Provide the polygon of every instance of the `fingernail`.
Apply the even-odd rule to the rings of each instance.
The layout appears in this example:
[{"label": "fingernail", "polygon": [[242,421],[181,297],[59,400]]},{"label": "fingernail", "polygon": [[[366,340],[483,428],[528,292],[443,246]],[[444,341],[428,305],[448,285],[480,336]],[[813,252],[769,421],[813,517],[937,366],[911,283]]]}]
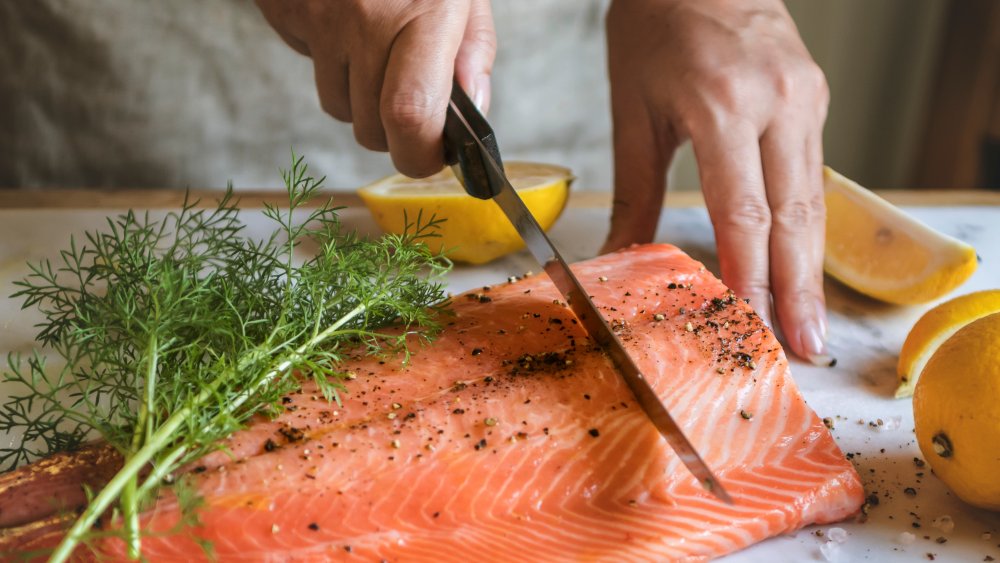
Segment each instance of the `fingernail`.
[{"label": "fingernail", "polygon": [[802,342],[806,358],[814,365],[822,367],[832,367],[836,365],[836,360],[827,350],[824,335],[825,331],[822,327],[822,322],[816,322],[814,321],[806,326],[801,334]]},{"label": "fingernail", "polygon": [[758,315],[764,324],[769,328],[773,328],[772,320],[768,311],[761,309],[755,309]]},{"label": "fingernail", "polygon": [[481,74],[475,78],[475,91],[473,97],[473,101],[476,107],[482,112],[484,112],[484,105],[487,93],[490,89],[491,83],[489,74]]}]

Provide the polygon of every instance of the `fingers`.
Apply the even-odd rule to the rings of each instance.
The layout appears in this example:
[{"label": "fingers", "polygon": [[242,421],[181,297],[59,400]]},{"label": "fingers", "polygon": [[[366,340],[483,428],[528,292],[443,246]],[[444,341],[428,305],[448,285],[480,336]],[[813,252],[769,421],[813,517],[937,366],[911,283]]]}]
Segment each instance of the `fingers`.
[{"label": "fingers", "polygon": [[655,121],[649,114],[648,107],[635,92],[619,86],[612,82],[612,95],[614,168],[614,194],[610,232],[600,252],[605,253],[636,243],[645,243],[653,240],[662,206],[666,183],[666,172],[677,145],[676,140],[670,132],[656,127]]},{"label": "fingers", "polygon": [[350,93],[348,85],[348,70],[346,61],[336,57],[326,56],[313,57],[316,84],[320,105],[324,111],[339,121],[350,123],[352,119],[352,114],[350,100]]},{"label": "fingers", "polygon": [[455,70],[456,78],[483,114],[488,111],[491,97],[491,84],[490,78],[497,48],[497,43],[490,2],[489,0],[472,0],[467,25],[455,62]]},{"label": "fingers", "polygon": [[388,61],[380,101],[380,110],[388,147],[394,164],[399,171],[412,177],[424,177],[439,171],[443,164],[443,132],[446,109],[450,95],[455,61],[468,17],[468,6],[463,3],[449,3],[413,19],[396,35]]},{"label": "fingers", "polygon": [[727,123],[716,122],[708,129],[692,131],[692,143],[697,160],[707,207],[714,227],[723,281],[741,298],[749,298],[751,307],[770,325],[770,306],[769,235],[771,227],[771,216],[765,191],[757,128],[750,121],[734,119]]},{"label": "fingers", "polygon": [[340,121],[352,122],[356,139],[363,146],[372,150],[389,151],[396,167],[409,176],[427,176],[440,170],[443,159],[442,131],[453,75],[457,71],[475,101],[483,108],[489,103],[489,79],[496,47],[489,0],[445,0],[433,3],[304,3],[257,0],[265,16],[292,47],[313,57],[320,104],[325,111]]},{"label": "fingers", "polygon": [[823,288],[823,261],[825,226],[825,207],[822,185],[821,148],[818,134],[811,135],[787,121],[778,121],[763,134],[760,144],[768,200],[771,208],[770,269],[775,309],[787,343],[796,354],[818,365],[829,365],[831,360],[826,347],[826,318]]},{"label": "fingers", "polygon": [[[385,71],[388,59],[388,47],[391,37],[368,37],[353,49],[349,71],[349,100],[355,138],[360,145],[370,150],[384,152],[388,150],[388,146],[380,110],[380,99]],[[384,47],[373,48],[372,42],[378,44],[384,42]]]}]

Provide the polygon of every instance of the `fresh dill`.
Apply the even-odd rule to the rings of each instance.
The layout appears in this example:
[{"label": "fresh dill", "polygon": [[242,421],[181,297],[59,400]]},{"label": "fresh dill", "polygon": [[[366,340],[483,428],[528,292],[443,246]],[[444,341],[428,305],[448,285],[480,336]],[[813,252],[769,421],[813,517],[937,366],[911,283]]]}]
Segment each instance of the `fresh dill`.
[{"label": "fresh dill", "polygon": [[[108,510],[127,541],[130,557],[140,556],[139,513],[155,501],[157,489],[171,478],[175,470],[221,447],[220,441],[242,427],[256,413],[281,413],[281,397],[301,385],[300,377],[310,377],[328,400],[338,400],[345,374],[340,367],[346,353],[361,347],[371,354],[406,352],[408,339],[429,339],[441,328],[436,319],[445,296],[441,278],[451,263],[431,252],[423,240],[436,235],[437,220],[417,218],[404,235],[365,239],[343,228],[330,201],[314,208],[305,205],[318,196],[322,181],[309,176],[302,158],[293,156],[292,168],[282,173],[288,196],[288,207],[266,206],[264,213],[276,226],[271,236],[262,240],[248,235],[230,188],[215,208],[203,209],[187,199],[181,209],[160,219],[130,211],[108,221],[104,231],[86,233],[82,241],[72,240],[57,260],[30,264],[31,272],[14,295],[45,314],[36,339],[42,349],[24,357],[11,353],[0,381],[13,391],[0,405],[0,434],[20,436],[11,446],[0,449],[0,469],[10,469],[53,452],[71,450],[96,436],[113,446],[122,457],[123,467],[102,489],[94,491],[88,505],[51,556],[53,561],[66,560]],[[318,248],[313,256],[298,260],[296,248],[308,239]],[[381,332],[388,325],[403,328]]]}]

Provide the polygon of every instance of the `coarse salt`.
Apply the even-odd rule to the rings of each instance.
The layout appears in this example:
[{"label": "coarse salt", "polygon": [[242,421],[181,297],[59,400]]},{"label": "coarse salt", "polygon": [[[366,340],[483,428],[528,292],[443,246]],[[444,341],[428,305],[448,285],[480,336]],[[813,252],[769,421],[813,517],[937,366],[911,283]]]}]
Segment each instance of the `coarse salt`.
[{"label": "coarse salt", "polygon": [[838,561],[840,556],[840,544],[833,541],[826,541],[820,545],[820,553],[823,559],[824,560],[832,563]]},{"label": "coarse salt", "polygon": [[907,532],[901,532],[897,538],[898,543],[905,545],[910,545],[915,541],[916,537],[913,533]]},{"label": "coarse salt", "polygon": [[848,539],[848,535],[846,531],[842,528],[834,527],[827,530],[826,537],[831,541],[841,544],[845,543]]},{"label": "coarse salt", "polygon": [[901,427],[902,423],[902,416],[894,416],[887,419],[879,419],[883,421],[883,424],[879,425],[879,431],[893,431],[897,430]]}]

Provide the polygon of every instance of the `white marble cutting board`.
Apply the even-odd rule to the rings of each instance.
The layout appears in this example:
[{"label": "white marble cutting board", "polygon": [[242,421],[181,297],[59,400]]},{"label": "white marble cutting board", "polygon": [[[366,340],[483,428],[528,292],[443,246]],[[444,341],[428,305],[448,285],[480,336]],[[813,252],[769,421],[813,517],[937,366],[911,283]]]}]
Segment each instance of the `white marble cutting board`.
[{"label": "white marble cutting board", "polygon": [[[844,528],[848,536],[830,560],[891,562],[929,560],[932,553],[935,561],[983,561],[987,555],[1000,560],[1000,515],[970,508],[954,498],[926,467],[923,479],[917,479],[914,457],[921,457],[914,439],[911,401],[893,399],[897,353],[910,327],[932,304],[914,307],[891,307],[863,297],[829,279],[826,286],[830,312],[830,349],[838,361],[835,368],[820,368],[792,359],[792,372],[810,406],[822,417],[833,417],[836,422],[833,434],[844,451],[854,453],[853,460],[869,492],[878,493],[880,504],[873,509],[866,523],[851,521],[834,526],[814,527],[769,540],[723,559],[728,563],[827,560],[819,549],[825,540],[814,535],[817,529]],[[20,303],[6,298],[14,289],[10,282],[26,275],[25,261],[55,256],[73,234],[100,227],[109,211],[29,210],[0,210],[0,355],[12,350],[31,350],[36,313],[20,310]],[[989,288],[1000,288],[1000,207],[940,207],[909,209],[915,216],[936,228],[975,245],[983,260],[977,273],[953,295]],[[657,240],[676,244],[718,274],[711,228],[704,208],[670,208],[663,214]],[[593,257],[606,233],[609,211],[597,208],[569,208],[550,233],[568,261]],[[456,268],[449,278],[449,288],[454,292],[507,280],[507,276],[539,269],[524,251],[486,266]],[[366,232],[378,232],[365,210],[351,208],[342,214],[346,224]],[[947,534],[931,524],[943,514],[952,517],[956,526]],[[263,220],[248,211],[247,218],[253,229],[264,229]],[[899,541],[902,531],[916,534],[916,540],[907,546]],[[918,493],[912,497],[903,493],[905,487],[914,487]],[[869,423],[879,419],[885,424],[874,429]]]}]

